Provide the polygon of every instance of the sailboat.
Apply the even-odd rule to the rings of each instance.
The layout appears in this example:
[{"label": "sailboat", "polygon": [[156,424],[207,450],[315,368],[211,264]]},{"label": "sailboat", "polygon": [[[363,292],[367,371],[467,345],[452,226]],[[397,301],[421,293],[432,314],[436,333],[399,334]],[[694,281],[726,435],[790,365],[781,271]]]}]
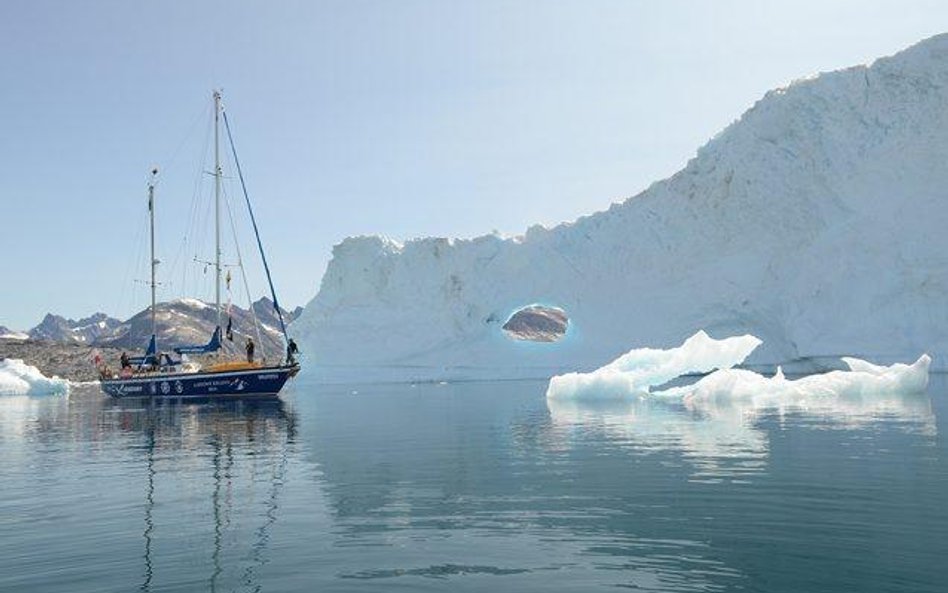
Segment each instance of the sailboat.
[{"label": "sailboat", "polygon": [[[130,358],[123,355],[120,372],[116,374],[100,364],[101,389],[114,398],[141,397],[174,399],[209,398],[276,397],[287,381],[299,372],[300,364],[295,358],[295,343],[289,339],[248,195],[219,91],[214,94],[214,126],[215,230],[216,244],[214,266],[216,274],[215,291],[217,322],[215,330],[207,343],[173,348],[177,358],[159,349],[157,339],[156,302],[156,267],[159,261],[155,256],[155,179],[158,171],[154,169],[148,187],[148,199],[151,247],[151,336],[144,356]],[[223,360],[221,289],[222,271],[220,229],[221,199],[220,126],[221,118],[224,123],[267,279],[287,354],[286,360],[272,366],[253,361],[252,350],[248,350],[247,360]],[[217,354],[216,361],[204,367],[187,360],[187,354]]]}]

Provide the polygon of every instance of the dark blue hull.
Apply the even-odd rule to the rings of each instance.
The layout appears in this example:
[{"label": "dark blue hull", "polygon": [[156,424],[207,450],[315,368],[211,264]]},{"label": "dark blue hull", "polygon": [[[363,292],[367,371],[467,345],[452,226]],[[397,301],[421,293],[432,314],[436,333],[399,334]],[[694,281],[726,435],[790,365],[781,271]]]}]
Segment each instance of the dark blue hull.
[{"label": "dark blue hull", "polygon": [[152,374],[138,375],[126,378],[105,379],[101,381],[101,388],[107,394],[116,398],[160,398],[164,399],[243,398],[276,397],[288,379],[299,371],[299,366],[264,367],[252,369],[212,372]]}]

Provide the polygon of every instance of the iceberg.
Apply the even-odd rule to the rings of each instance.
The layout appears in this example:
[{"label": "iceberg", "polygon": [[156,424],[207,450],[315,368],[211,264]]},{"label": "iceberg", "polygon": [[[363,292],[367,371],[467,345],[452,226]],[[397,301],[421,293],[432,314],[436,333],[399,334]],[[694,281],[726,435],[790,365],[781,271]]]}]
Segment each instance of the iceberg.
[{"label": "iceberg", "polygon": [[[644,453],[666,451],[678,452],[695,468],[694,479],[744,479],[766,468],[770,447],[768,428],[758,422],[768,416],[784,419],[791,415],[799,422],[822,429],[841,430],[859,429],[881,421],[896,421],[889,424],[906,433],[934,436],[938,433],[930,398],[918,391],[927,380],[927,356],[922,356],[916,364],[877,368],[877,373],[858,370],[835,372],[789,381],[780,374],[770,378],[742,369],[717,370],[694,386],[652,393],[647,396],[605,399],[573,398],[553,398],[546,401],[551,419],[551,447],[564,448],[592,433],[627,445],[631,449]],[[868,369],[875,366],[860,360],[853,367]]]},{"label": "iceberg", "polygon": [[775,376],[769,378],[748,370],[738,369],[725,369],[717,371],[701,379],[693,385],[657,392],[656,396],[682,396],[687,405],[698,407],[718,399],[737,400],[754,400],[760,405],[770,402],[784,406],[791,402],[803,404],[827,398],[860,398],[890,395],[916,395],[925,393],[928,385],[931,359],[927,354],[923,354],[911,365],[899,363],[888,366],[879,366],[860,359],[844,357],[844,361],[851,369],[807,376],[794,380],[787,379],[779,367]]},{"label": "iceberg", "polygon": [[651,387],[664,384],[683,375],[708,372],[718,369],[728,369],[744,361],[750,353],[761,344],[761,340],[751,335],[746,335],[716,340],[700,329],[679,347],[667,350],[645,348],[633,349],[610,363],[590,373],[569,373],[552,377],[546,394],[548,399],[570,399],[574,398],[595,399],[623,398],[632,395],[646,395]]},{"label": "iceberg", "polygon": [[[739,118],[702,147],[681,171],[603,210],[551,228],[535,226],[515,238],[490,235],[469,239],[428,238],[398,241],[375,236],[347,238],[335,247],[317,294],[292,327],[305,353],[320,364],[325,380],[369,379],[385,368],[388,379],[547,378],[564,370],[593,369],[637,344],[669,348],[700,326],[714,334],[754,334],[765,341],[745,362],[756,365],[805,364],[854,352],[885,365],[929,352],[940,371],[948,361],[948,310],[945,306],[948,211],[944,198],[948,171],[948,35],[939,35],[874,63],[821,74],[769,92]],[[502,326],[514,311],[537,301],[564,310],[571,330],[558,342],[539,345],[506,339]]]},{"label": "iceberg", "polygon": [[[856,428],[884,419],[897,419],[903,430],[931,435],[936,434],[936,425],[927,391],[931,358],[925,353],[912,364],[877,365],[851,356],[841,359],[848,368],[789,380],[779,368],[773,377],[733,366],[741,363],[761,342],[752,335],[716,340],[700,331],[679,347],[667,350],[635,349],[592,373],[569,373],[551,378],[547,393],[547,403],[557,440],[570,441],[575,430],[580,434],[595,430],[642,451],[679,451],[696,466],[696,478],[740,478],[764,468],[769,447],[767,433],[756,422],[766,415],[797,414],[806,421],[816,420],[821,428]],[[689,385],[667,388],[661,386],[683,375],[711,371],[717,369]]]},{"label": "iceberg", "polygon": [[[881,366],[853,357],[841,357],[848,369],[810,375],[794,380],[787,379],[779,366],[774,377],[767,377],[754,371],[732,368],[743,362],[763,342],[751,334],[715,340],[701,329],[679,347],[666,350],[647,348],[633,349],[610,363],[590,373],[575,372],[552,376],[546,394],[548,400],[581,400],[626,399],[632,397],[680,398],[689,403],[725,398],[731,400],[766,398],[775,401],[802,400],[825,397],[859,397],[892,394],[922,394],[928,386],[931,357],[924,353],[912,364],[895,363],[890,366]],[[693,384],[658,390],[652,390],[684,376],[709,373]]]},{"label": "iceberg", "polygon": [[35,367],[26,364],[20,359],[2,359],[0,363],[0,395],[67,395],[69,391],[69,381],[55,377],[50,378],[45,376]]}]

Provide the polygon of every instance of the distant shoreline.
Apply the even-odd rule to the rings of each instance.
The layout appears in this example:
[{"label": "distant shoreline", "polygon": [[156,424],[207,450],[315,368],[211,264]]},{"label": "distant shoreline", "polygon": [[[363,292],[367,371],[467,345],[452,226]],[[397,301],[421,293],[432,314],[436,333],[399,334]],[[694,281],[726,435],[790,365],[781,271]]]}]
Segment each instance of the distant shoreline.
[{"label": "distant shoreline", "polygon": [[46,341],[0,339],[0,359],[21,359],[27,364],[35,367],[48,377],[56,376],[71,381],[94,381],[100,379],[91,359],[93,350],[98,350],[106,363],[117,367],[121,351],[117,349],[95,347],[83,344]]}]

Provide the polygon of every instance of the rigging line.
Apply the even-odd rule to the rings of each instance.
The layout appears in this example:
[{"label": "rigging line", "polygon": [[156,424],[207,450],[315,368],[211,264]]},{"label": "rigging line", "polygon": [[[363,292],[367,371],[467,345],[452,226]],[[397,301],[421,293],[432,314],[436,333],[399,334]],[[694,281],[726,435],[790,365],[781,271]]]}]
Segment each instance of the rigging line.
[{"label": "rigging line", "polygon": [[200,110],[192,120],[184,137],[177,146],[168,162],[162,165],[162,170],[165,171],[170,170],[175,163],[178,156],[184,146],[190,138],[198,123],[211,108],[206,105],[206,101],[202,101],[202,106]]},{"label": "rigging line", "polygon": [[288,338],[282,313],[277,298],[271,275],[262,244],[257,224],[254,216],[246,186],[233,140],[226,111],[222,109],[222,113],[228,138],[234,158],[234,160],[241,186],[251,219],[259,250],[266,274],[272,297],[274,308],[279,319],[282,333],[284,337],[284,342],[288,343]]},{"label": "rigging line", "polygon": [[[212,118],[208,117],[206,123],[203,145],[201,152],[201,156],[198,160],[198,167],[192,184],[192,188],[185,228],[185,233],[181,241],[179,250],[175,257],[173,269],[177,267],[179,261],[186,262],[188,248],[193,245],[189,239],[198,234],[197,218],[201,201],[201,188],[204,177],[204,167],[209,150],[210,138],[212,127]],[[190,266],[186,263],[182,263],[181,278],[181,295],[187,294],[188,285],[188,273]],[[203,112],[208,113],[211,108],[207,108]]]},{"label": "rigging line", "polygon": [[[204,229],[209,228],[209,221],[212,220],[214,204],[212,199],[202,199],[203,207],[202,211],[198,212],[195,218],[195,231],[193,236],[197,236],[197,242],[191,246],[194,248],[196,258],[197,253],[203,253],[207,246],[209,233],[196,232],[200,229]],[[195,272],[196,278],[193,280],[196,287],[199,286],[201,290],[200,294],[205,294],[204,292],[211,283],[207,277],[206,269],[202,267],[200,271]],[[208,187],[208,193],[210,193],[210,187]]]},{"label": "rigging line", "polygon": [[138,274],[144,238],[147,234],[147,216],[140,214],[138,229],[136,234],[137,240],[135,244],[134,253],[135,257],[128,260],[125,266],[125,272],[123,276],[120,293],[120,308],[124,311],[134,307],[134,291],[130,287],[134,278]]},{"label": "rigging line", "polygon": [[[208,110],[205,104],[201,109],[188,127],[188,132],[178,145],[171,158],[167,163],[160,166],[163,174],[170,170],[176,161],[177,157],[186,143],[191,137],[199,122]],[[167,272],[165,276],[170,277],[174,275],[178,265],[182,259],[182,255],[186,248],[186,234],[182,241],[179,243]]]},{"label": "rigging line", "polygon": [[247,278],[245,269],[243,265],[242,257],[237,234],[237,230],[234,218],[233,210],[231,207],[229,196],[225,190],[224,195],[224,200],[228,214],[234,241],[238,265],[241,275],[247,299],[249,311],[253,320],[254,329],[261,352],[261,358],[266,362],[266,352],[260,331],[259,322],[255,312]]}]

